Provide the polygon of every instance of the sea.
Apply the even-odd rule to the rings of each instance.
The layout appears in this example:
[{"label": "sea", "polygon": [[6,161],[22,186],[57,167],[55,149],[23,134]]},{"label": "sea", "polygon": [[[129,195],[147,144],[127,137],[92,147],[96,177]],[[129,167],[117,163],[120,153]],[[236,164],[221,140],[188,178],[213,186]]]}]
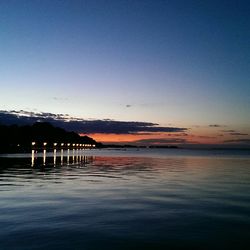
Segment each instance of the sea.
[{"label": "sea", "polygon": [[0,250],[6,250],[13,249],[17,250],[44,249],[79,249],[83,250],[96,249],[122,250],[129,249],[250,249],[250,150],[143,149],[131,149],[55,150],[51,152],[43,151],[39,152],[33,151],[28,154],[10,154],[0,155]]}]

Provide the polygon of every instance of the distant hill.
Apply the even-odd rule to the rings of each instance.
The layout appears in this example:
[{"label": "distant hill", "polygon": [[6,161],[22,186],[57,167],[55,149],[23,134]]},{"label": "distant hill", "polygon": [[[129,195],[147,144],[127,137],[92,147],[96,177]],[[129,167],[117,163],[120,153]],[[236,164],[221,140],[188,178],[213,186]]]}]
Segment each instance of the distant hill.
[{"label": "distant hill", "polygon": [[5,125],[0,125],[0,153],[11,152],[19,152],[26,151],[31,149],[31,142],[35,142],[38,147],[43,145],[43,142],[47,142],[48,148],[53,146],[53,143],[57,142],[59,146],[60,143],[73,143],[99,145],[95,140],[87,136],[81,136],[74,132],[68,132],[61,128],[55,127],[49,123],[36,123],[32,125],[22,126],[13,125],[9,126]]}]

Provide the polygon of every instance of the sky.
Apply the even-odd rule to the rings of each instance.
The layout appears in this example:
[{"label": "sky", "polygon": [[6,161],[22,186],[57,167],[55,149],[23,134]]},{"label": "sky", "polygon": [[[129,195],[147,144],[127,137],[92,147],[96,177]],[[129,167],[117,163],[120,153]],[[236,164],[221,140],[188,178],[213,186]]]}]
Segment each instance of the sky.
[{"label": "sky", "polygon": [[[78,124],[77,133],[87,134],[102,142],[149,144],[235,144],[250,145],[250,15],[250,1],[197,1],[188,0],[164,1],[108,0],[104,1],[44,0],[23,1],[1,0],[0,5],[0,101],[0,122],[4,123],[6,115],[41,117],[48,119],[54,119],[59,114],[70,121],[84,124],[102,121],[97,130],[89,130],[84,126]],[[139,122],[146,124],[138,129],[117,130],[117,126],[135,125]],[[109,126],[109,130],[99,130],[100,126]],[[174,131],[168,128],[181,128]]]}]

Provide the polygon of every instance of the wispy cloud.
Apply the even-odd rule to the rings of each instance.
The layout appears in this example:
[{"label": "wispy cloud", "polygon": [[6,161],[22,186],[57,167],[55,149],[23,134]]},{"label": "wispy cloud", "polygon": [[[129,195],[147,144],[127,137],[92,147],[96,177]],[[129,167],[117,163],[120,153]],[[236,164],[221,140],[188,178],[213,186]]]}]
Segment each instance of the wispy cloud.
[{"label": "wispy cloud", "polygon": [[180,137],[191,136],[189,134],[185,133],[181,132],[183,133],[181,133],[167,134],[167,136],[173,136],[178,137],[176,136]]},{"label": "wispy cloud", "polygon": [[250,144],[250,139],[246,138],[242,139],[239,139],[225,140],[224,143],[228,143],[243,144]]},{"label": "wispy cloud", "polygon": [[133,142],[140,144],[183,144],[187,142],[187,140],[186,139],[178,138],[163,139],[159,138],[152,138],[148,139],[143,139],[135,141]]},{"label": "wispy cloud", "polygon": [[207,126],[217,128],[223,127],[227,127],[224,125],[215,124],[211,124]]},{"label": "wispy cloud", "polygon": [[230,134],[230,135],[237,136],[244,136],[249,135],[247,133],[233,132],[231,133]]},{"label": "wispy cloud", "polygon": [[249,134],[245,133],[242,133],[235,130],[223,130],[222,132],[226,133],[233,136],[246,136]]},{"label": "wispy cloud", "polygon": [[200,135],[196,136],[196,137],[204,139],[211,139],[216,137],[212,136],[209,136]]},{"label": "wispy cloud", "polygon": [[54,125],[65,129],[69,131],[74,131],[78,133],[83,133],[87,134],[100,133],[125,134],[148,133],[153,133],[166,132],[170,133],[185,132],[188,128],[174,127],[166,127],[160,126],[156,123],[147,122],[129,121],[117,121],[108,119],[100,120],[90,120],[74,117],[68,115],[62,114],[57,114],[41,112],[39,113],[31,112],[20,110],[22,111],[0,111],[0,123],[9,125],[13,124],[22,125],[28,124],[32,124],[36,122],[48,122]]},{"label": "wispy cloud", "polygon": [[58,101],[68,101],[68,98],[64,97],[53,97],[53,100]]}]

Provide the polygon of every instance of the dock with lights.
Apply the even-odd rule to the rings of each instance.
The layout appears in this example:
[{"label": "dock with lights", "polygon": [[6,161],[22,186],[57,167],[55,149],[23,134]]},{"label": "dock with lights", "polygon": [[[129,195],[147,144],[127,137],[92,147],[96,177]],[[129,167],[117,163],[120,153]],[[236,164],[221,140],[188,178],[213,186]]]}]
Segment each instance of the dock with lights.
[{"label": "dock with lights", "polygon": [[31,152],[31,166],[33,167],[35,164],[35,159],[37,158],[37,154],[40,150],[42,152],[43,166],[47,165],[47,152],[53,152],[53,165],[55,166],[57,163],[57,158],[59,155],[60,161],[60,165],[63,165],[65,161],[64,159],[66,156],[66,161],[67,165],[71,164],[86,163],[86,156],[83,155],[84,150],[87,149],[92,149],[96,147],[96,145],[94,144],[69,143],[56,143],[58,142],[50,143],[45,142],[41,143],[33,142],[31,144],[32,149]]},{"label": "dock with lights", "polygon": [[53,142],[55,143],[41,142],[32,142],[31,145],[32,149],[37,149],[35,150],[42,149],[49,149],[47,150],[54,149],[58,149],[56,148],[65,149],[92,149],[96,147],[96,145],[95,144],[91,144],[73,143],[61,143]]}]

